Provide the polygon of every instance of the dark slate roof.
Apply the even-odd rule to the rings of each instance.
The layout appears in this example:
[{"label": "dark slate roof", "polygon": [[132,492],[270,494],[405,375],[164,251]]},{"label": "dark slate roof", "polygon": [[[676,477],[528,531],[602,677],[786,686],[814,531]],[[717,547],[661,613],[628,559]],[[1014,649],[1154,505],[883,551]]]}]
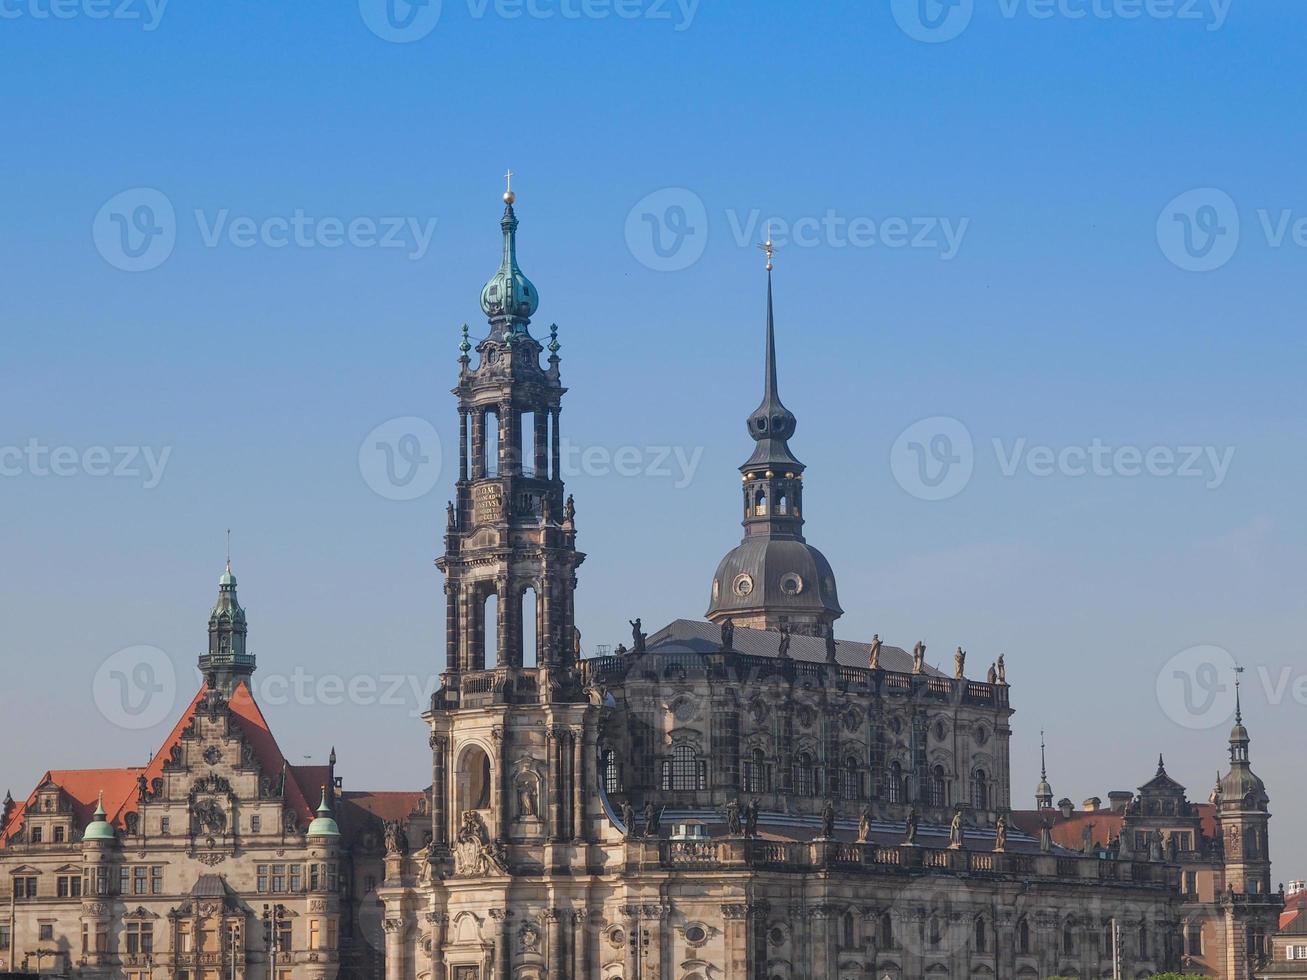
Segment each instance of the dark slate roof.
[{"label": "dark slate roof", "polygon": [[[720,651],[721,630],[717,624],[694,620],[678,619],[651,635],[646,642],[648,653],[715,653]],[[781,634],[775,631],[735,627],[732,647],[739,653],[751,656],[778,658]],[[826,659],[826,642],[824,638],[796,635],[791,636],[789,656],[798,661],[824,663]],[[867,668],[869,663],[870,643],[837,639],[837,662],[844,666]],[[886,671],[911,673],[912,657],[908,651],[882,643],[880,665]],[[932,676],[945,676],[943,672],[926,664],[925,673]]]},{"label": "dark slate roof", "polygon": [[222,875],[209,874],[199,876],[189,895],[196,898],[220,898],[237,897]]}]

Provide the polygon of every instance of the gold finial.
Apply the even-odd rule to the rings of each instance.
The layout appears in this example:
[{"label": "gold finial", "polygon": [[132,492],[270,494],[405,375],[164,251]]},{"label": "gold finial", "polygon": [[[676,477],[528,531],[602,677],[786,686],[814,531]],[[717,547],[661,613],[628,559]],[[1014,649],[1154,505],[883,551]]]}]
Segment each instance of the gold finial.
[{"label": "gold finial", "polygon": [[506,204],[511,205],[516,201],[516,195],[512,190],[511,183],[512,179],[515,175],[511,168],[505,173],[506,185],[506,191],[503,197]]},{"label": "gold finial", "polygon": [[769,273],[773,270],[773,265],[774,245],[771,236],[771,225],[769,221],[767,233],[767,240],[758,246],[765,254],[767,259],[766,268]]}]

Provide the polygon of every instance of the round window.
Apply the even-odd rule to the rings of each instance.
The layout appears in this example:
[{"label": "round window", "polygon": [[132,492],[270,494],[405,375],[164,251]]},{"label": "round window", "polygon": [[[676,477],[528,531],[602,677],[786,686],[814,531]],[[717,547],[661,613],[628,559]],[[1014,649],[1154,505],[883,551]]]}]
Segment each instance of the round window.
[{"label": "round window", "polygon": [[707,941],[708,936],[704,927],[698,924],[694,924],[687,927],[684,934],[687,942],[693,945],[700,945]]},{"label": "round window", "polygon": [[736,595],[740,597],[747,597],[752,593],[754,586],[753,578],[746,573],[742,573],[735,578],[733,585],[733,589]]},{"label": "round window", "polygon": [[788,573],[783,575],[780,581],[780,586],[783,593],[792,596],[800,594],[803,591],[804,583],[801,577],[795,573]]}]

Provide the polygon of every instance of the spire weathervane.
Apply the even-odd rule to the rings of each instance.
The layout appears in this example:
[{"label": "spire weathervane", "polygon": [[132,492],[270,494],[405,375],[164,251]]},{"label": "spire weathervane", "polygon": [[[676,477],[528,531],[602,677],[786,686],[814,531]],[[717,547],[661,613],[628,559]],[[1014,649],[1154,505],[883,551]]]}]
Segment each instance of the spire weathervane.
[{"label": "spire weathervane", "polygon": [[231,530],[229,527],[226,531],[226,569],[230,574],[231,568]]},{"label": "spire weathervane", "polygon": [[771,235],[771,225],[769,221],[766,241],[758,246],[766,255],[766,268],[769,273],[773,270],[774,245]]},{"label": "spire weathervane", "polygon": [[1041,729],[1041,779],[1045,781],[1047,777],[1046,770],[1045,743],[1045,732]]},{"label": "spire weathervane", "polygon": [[506,184],[506,191],[503,197],[505,203],[510,205],[515,202],[516,196],[512,189],[511,182],[515,174],[510,167],[505,174]]},{"label": "spire weathervane", "polygon": [[1236,724],[1242,724],[1241,705],[1241,694],[1240,690],[1241,684],[1241,676],[1245,669],[1243,666],[1237,666],[1233,669],[1236,675],[1235,679],[1236,695]]}]

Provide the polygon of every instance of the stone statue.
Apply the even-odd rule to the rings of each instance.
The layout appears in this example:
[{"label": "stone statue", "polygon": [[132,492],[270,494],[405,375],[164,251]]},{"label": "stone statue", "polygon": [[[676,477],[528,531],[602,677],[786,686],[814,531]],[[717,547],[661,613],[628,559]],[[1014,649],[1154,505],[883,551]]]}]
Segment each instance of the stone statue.
[{"label": "stone statue", "polygon": [[904,843],[910,845],[915,845],[917,841],[919,816],[914,805],[909,810],[905,823],[905,838]]},{"label": "stone statue", "polygon": [[1005,661],[1004,656],[1000,654],[997,660],[996,664],[997,680],[999,684],[1006,684],[1006,678]]},{"label": "stone statue", "polygon": [[950,827],[950,832],[949,849],[961,849],[964,844],[963,815],[961,809],[957,809],[953,816]]},{"label": "stone statue", "polygon": [[573,497],[570,493],[565,501],[564,512],[564,523],[571,526],[575,521],[576,510]]},{"label": "stone statue", "polygon": [[1046,820],[1041,822],[1040,837],[1040,849],[1042,853],[1051,853],[1053,844],[1050,825]]},{"label": "stone statue", "polygon": [[732,836],[741,836],[743,833],[743,826],[741,818],[741,809],[738,799],[733,799],[727,802],[725,809],[727,827],[728,833]]},{"label": "stone statue", "polygon": [[991,664],[987,672],[986,680],[989,685],[993,685],[996,684],[997,678],[997,670],[995,664]]},{"label": "stone statue", "polygon": [[922,641],[918,641],[913,650],[913,663],[912,674],[922,674],[924,671],[924,662],[926,650],[926,644]]},{"label": "stone statue", "polygon": [[733,650],[734,625],[733,620],[729,617],[723,620],[720,626],[721,648],[725,651]]},{"label": "stone statue", "polygon": [[1163,860],[1162,845],[1160,836],[1157,831],[1153,831],[1150,835],[1149,842],[1149,860],[1155,862],[1159,862]]},{"label": "stone statue", "polygon": [[1007,833],[1008,827],[1007,820],[1005,815],[1000,815],[996,823],[995,842],[994,851],[1000,853],[1006,851]]},{"label": "stone statue", "polygon": [[400,820],[385,821],[383,826],[386,855],[406,855],[409,850],[409,846],[406,829]]},{"label": "stone statue", "polygon": [[828,624],[826,628],[825,639],[825,645],[826,659],[828,663],[833,664],[837,663],[837,646],[833,624]]},{"label": "stone statue", "polygon": [[782,624],[779,628],[780,637],[779,650],[779,657],[783,659],[788,659],[790,655],[789,652],[791,636],[788,624]]},{"label": "stone statue", "polygon": [[858,835],[857,839],[859,843],[867,843],[870,837],[872,817],[871,807],[866,805],[863,809],[860,817]]},{"label": "stone statue", "polygon": [[880,669],[880,656],[882,643],[879,634],[875,634],[870,647],[869,666],[871,670],[876,670]]},{"label": "stone statue", "polygon": [[827,799],[824,804],[821,817],[822,821],[822,837],[828,839],[833,839],[835,835],[835,808],[832,800]]},{"label": "stone statue", "polygon": [[756,800],[752,800],[746,805],[744,813],[745,821],[745,835],[752,838],[757,837],[759,814],[759,807]]},{"label": "stone statue", "polygon": [[436,845],[431,840],[422,851],[419,884],[429,884],[435,876],[435,866],[438,862]]},{"label": "stone statue", "polygon": [[955,679],[964,679],[965,675],[965,670],[966,652],[959,646],[956,651],[954,657]]},{"label": "stone statue", "polygon": [[455,526],[456,520],[454,503],[448,501],[447,506],[447,528],[452,530]]},{"label": "stone statue", "polygon": [[1177,861],[1178,851],[1177,841],[1173,832],[1167,831],[1164,838],[1165,853],[1168,861],[1173,862]]},{"label": "stone statue", "polygon": [[635,811],[633,806],[629,799],[623,802],[621,812],[621,817],[624,827],[624,838],[629,840],[635,836]]},{"label": "stone statue", "polygon": [[661,813],[661,808],[655,808],[652,802],[647,800],[644,808],[645,836],[652,837],[658,836],[660,831]]},{"label": "stone statue", "polygon": [[642,632],[642,620],[638,618],[629,622],[632,628],[633,645],[632,652],[636,654],[643,654],[645,650],[646,633]]},{"label": "stone statue", "polygon": [[1082,849],[1083,853],[1088,854],[1092,853],[1094,848],[1094,825],[1090,823],[1083,828],[1082,835]]},{"label": "stone statue", "polygon": [[533,818],[538,816],[538,792],[535,780],[529,776],[525,776],[519,779],[517,786],[518,816],[522,817]]}]

